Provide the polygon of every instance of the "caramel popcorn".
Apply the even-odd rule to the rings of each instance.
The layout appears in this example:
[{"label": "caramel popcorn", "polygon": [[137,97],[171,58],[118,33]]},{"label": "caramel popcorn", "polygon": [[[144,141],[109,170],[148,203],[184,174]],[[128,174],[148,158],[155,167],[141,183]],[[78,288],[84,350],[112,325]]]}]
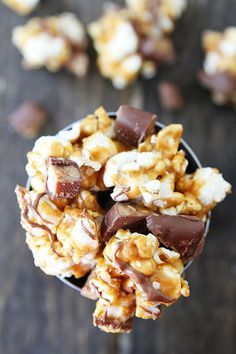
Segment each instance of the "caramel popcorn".
[{"label": "caramel popcorn", "polygon": [[134,316],[144,319],[156,319],[160,317],[162,308],[173,304],[182,296],[189,296],[188,284],[182,276],[185,266],[199,255],[204,247],[206,232],[206,222],[209,217],[209,212],[231,192],[231,186],[215,168],[199,168],[192,172],[188,167],[188,161],[185,155],[185,144],[180,145],[184,127],[179,124],[171,124],[159,130],[156,124],[156,115],[123,105],[118,111],[114,120],[110,118],[107,112],[101,107],[80,121],[74,123],[54,136],[43,136],[36,141],[32,150],[27,155],[28,161],[26,169],[29,178],[28,189],[17,186],[16,192],[21,214],[21,223],[26,232],[26,242],[33,255],[35,265],[41,268],[46,274],[64,277],[84,278],[80,281],[85,284],[81,291],[82,295],[97,301],[93,317],[93,324],[106,332],[119,333],[126,333],[131,331]]},{"label": "caramel popcorn", "polygon": [[127,6],[133,11],[139,15],[145,17],[151,21],[154,19],[156,26],[156,30],[167,32],[173,32],[176,20],[180,18],[187,5],[186,0],[130,0],[126,0]]},{"label": "caramel popcorn", "polygon": [[88,280],[90,291],[97,297],[99,297],[94,314],[94,324],[104,330],[111,332],[128,332],[131,330],[132,318],[134,315],[140,318],[147,319],[157,319],[160,315],[160,305],[168,306],[174,303],[181,295],[185,296],[189,296],[189,291],[187,282],[181,276],[183,266],[178,253],[161,247],[156,237],[150,234],[146,235],[135,233],[131,234],[130,231],[119,230],[116,234],[109,242],[103,252],[104,258],[97,263],[93,277]]},{"label": "caramel popcorn", "polygon": [[14,30],[12,39],[14,44],[19,50],[23,57],[23,66],[28,69],[38,69],[45,66],[49,71],[55,72],[63,68],[64,68],[71,72],[77,76],[81,76],[85,75],[88,67],[88,57],[86,53],[87,40],[83,26],[74,14],[70,13],[64,13],[59,15],[45,18],[34,18],[30,20],[23,26],[16,27]]},{"label": "caramel popcorn", "polygon": [[119,89],[122,89],[131,83],[138,77],[140,73],[146,78],[151,78],[155,76],[160,62],[172,62],[174,58],[174,50],[172,42],[168,35],[174,28],[174,22],[181,14],[185,6],[185,1],[183,0],[176,2],[168,0],[168,1],[155,2],[153,11],[152,7],[153,1],[127,1],[127,7],[119,9],[108,9],[97,22],[89,24],[89,32],[94,42],[94,46],[98,54],[97,64],[102,75],[107,78],[111,79],[114,86]]},{"label": "caramel popcorn", "polygon": [[[54,201],[50,199],[46,193],[39,194],[34,191],[28,191],[27,189],[17,186],[16,192],[20,208],[22,213],[21,218],[22,225],[27,233],[26,241],[33,254],[35,265],[41,268],[46,274],[53,275],[60,275],[66,277],[70,276],[81,277],[94,267],[96,258],[99,248],[99,218],[102,214],[96,211],[80,209],[76,207],[65,206],[64,210],[60,210]],[[82,198],[87,199],[87,196],[83,194]],[[84,202],[87,206],[90,204]]]},{"label": "caramel popcorn", "polygon": [[220,105],[228,103],[234,106],[236,105],[236,27],[228,27],[223,32],[207,31],[203,34],[203,49],[205,53],[205,58],[203,66],[203,70],[199,73],[199,79],[202,84],[211,91],[213,100],[216,104]]},{"label": "caramel popcorn", "polygon": [[21,15],[27,15],[31,12],[36,8],[40,1],[41,0],[2,0],[2,2],[10,8],[15,11]]}]

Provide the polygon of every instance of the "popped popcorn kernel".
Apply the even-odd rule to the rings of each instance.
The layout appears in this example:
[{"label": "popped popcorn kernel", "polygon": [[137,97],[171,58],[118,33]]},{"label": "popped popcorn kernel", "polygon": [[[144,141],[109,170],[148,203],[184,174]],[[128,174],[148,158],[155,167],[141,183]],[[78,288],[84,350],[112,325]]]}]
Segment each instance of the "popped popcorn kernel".
[{"label": "popped popcorn kernel", "polygon": [[63,13],[59,15],[42,18],[31,18],[25,25],[16,27],[13,31],[12,39],[13,43],[19,50],[23,57],[23,66],[27,69],[37,69],[45,67],[50,71],[55,72],[64,68],[71,72],[77,76],[82,76],[86,74],[89,61],[86,53],[87,41],[85,31],[82,24],[74,14],[70,13]]}]

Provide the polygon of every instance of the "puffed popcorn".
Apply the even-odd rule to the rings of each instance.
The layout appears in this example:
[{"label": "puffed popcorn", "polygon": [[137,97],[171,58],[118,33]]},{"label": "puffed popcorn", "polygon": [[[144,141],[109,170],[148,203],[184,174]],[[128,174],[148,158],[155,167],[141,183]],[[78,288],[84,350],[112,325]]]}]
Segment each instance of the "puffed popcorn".
[{"label": "puffed popcorn", "polygon": [[63,13],[59,15],[43,18],[34,18],[29,20],[25,25],[17,27],[13,30],[13,34],[12,39],[14,44],[20,51],[23,57],[23,66],[28,69],[37,69],[45,67],[50,71],[55,72],[63,68],[64,68],[71,72],[77,76],[85,76],[88,66],[88,57],[86,51],[87,41],[85,31],[82,24],[74,14],[70,13]]},{"label": "puffed popcorn", "polygon": [[205,57],[203,65],[203,69],[199,74],[199,79],[203,86],[207,88],[211,91],[213,101],[218,105],[227,104],[236,105],[236,27],[228,27],[222,32],[211,31],[209,30],[204,32],[202,41],[203,45],[203,49],[205,53]]},{"label": "puffed popcorn", "polygon": [[208,167],[206,168],[201,168],[196,170],[196,172],[190,175],[186,175],[181,179],[177,185],[178,189],[184,192],[188,192],[197,198],[203,207],[207,207],[208,210],[212,209],[216,204],[220,202],[225,198],[227,194],[231,192],[231,186],[223,177],[217,169]]},{"label": "puffed popcorn", "polygon": [[[154,180],[160,175],[164,174],[165,170],[165,165],[161,159],[160,154],[156,153],[148,152],[141,152],[135,151],[120,152],[122,153],[117,154],[109,159],[106,164],[103,177],[104,184],[106,187],[110,187],[115,186],[112,197],[115,201],[120,201],[120,197],[124,197],[124,195],[129,199],[134,199],[140,196],[140,186],[149,181]],[[122,193],[122,188],[124,188],[124,193]]]},{"label": "puffed popcorn", "polygon": [[2,0],[2,2],[10,8],[15,11],[21,15],[27,15],[31,12],[36,8],[40,1],[41,0]]}]

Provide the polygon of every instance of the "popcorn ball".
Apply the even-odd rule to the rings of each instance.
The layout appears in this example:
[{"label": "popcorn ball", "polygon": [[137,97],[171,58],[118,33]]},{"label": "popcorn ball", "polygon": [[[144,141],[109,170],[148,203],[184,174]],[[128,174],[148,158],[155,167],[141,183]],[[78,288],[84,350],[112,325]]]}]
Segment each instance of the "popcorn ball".
[{"label": "popcorn ball", "polygon": [[74,14],[70,13],[63,13],[59,15],[43,18],[34,18],[29,20],[25,25],[17,27],[13,30],[13,34],[12,39],[14,44],[19,50],[23,57],[23,66],[27,69],[37,69],[45,67],[50,71],[55,72],[64,68],[77,76],[83,76],[86,74],[88,66],[88,57],[86,52],[87,42],[85,31],[82,24]]},{"label": "popcorn ball", "polygon": [[228,27],[223,32],[207,31],[203,34],[203,49],[205,53],[205,57],[203,66],[203,70],[199,74],[199,79],[202,85],[211,91],[213,101],[218,105],[229,104],[236,107],[236,27]]},{"label": "popcorn ball", "polygon": [[127,106],[121,106],[116,114],[116,119],[112,119],[102,107],[54,136],[43,136],[36,141],[32,150],[27,155],[28,161],[26,167],[29,189],[17,185],[16,192],[21,214],[21,223],[26,232],[26,241],[34,259],[35,265],[41,268],[46,274],[67,278],[75,285],[78,278],[82,295],[97,301],[93,317],[93,324],[105,332],[126,333],[131,331],[134,316],[144,319],[158,320],[163,309],[173,304],[182,296],[189,296],[189,285],[182,275],[185,267],[202,252],[204,246],[209,212],[231,192],[231,186],[217,169],[208,167],[194,170],[189,168],[184,148],[181,142],[183,127],[179,124],[171,124],[160,129],[157,123],[157,115]]},{"label": "popcorn ball", "polygon": [[174,48],[169,33],[173,31],[175,20],[180,17],[185,7],[185,1],[181,0],[176,2],[167,0],[161,2],[157,1],[148,0],[146,1],[127,1],[127,7],[121,8],[108,8],[97,21],[90,24],[88,28],[98,55],[97,62],[99,70],[104,77],[111,79],[114,86],[119,89],[122,89],[136,80],[140,73],[145,78],[150,78],[155,77],[160,62],[169,63],[173,61],[175,56]]},{"label": "popcorn ball", "polygon": [[2,0],[3,3],[13,10],[17,12],[21,15],[27,15],[31,12],[36,8],[40,1],[41,0]]}]

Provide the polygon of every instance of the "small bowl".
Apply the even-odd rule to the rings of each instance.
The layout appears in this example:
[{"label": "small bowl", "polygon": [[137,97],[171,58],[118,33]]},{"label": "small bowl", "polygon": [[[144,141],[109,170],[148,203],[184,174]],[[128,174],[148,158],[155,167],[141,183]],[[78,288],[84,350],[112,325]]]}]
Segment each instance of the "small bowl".
[{"label": "small bowl", "polygon": [[[181,139],[180,148],[184,150],[186,154],[186,157],[189,163],[187,168],[187,172],[190,173],[194,172],[197,169],[202,167],[202,166],[198,158],[191,148],[186,142],[184,139]],[[87,279],[87,275],[79,279],[77,279],[74,277],[66,278],[59,276],[57,276],[58,279],[71,288],[80,292],[85,283]],[[211,213],[208,213],[208,215],[205,224],[205,228],[204,237],[205,239],[208,233],[210,224]],[[156,126],[156,130],[157,132],[161,130],[161,129],[165,127],[165,125],[157,121]],[[193,260],[191,260],[184,266],[184,271],[188,269],[193,262]],[[109,115],[110,118],[115,119],[116,117],[116,113],[114,112],[110,112]],[[63,129],[63,130],[67,130],[71,129],[72,124]],[[30,179],[28,179],[27,184],[27,188],[30,188]]]}]

